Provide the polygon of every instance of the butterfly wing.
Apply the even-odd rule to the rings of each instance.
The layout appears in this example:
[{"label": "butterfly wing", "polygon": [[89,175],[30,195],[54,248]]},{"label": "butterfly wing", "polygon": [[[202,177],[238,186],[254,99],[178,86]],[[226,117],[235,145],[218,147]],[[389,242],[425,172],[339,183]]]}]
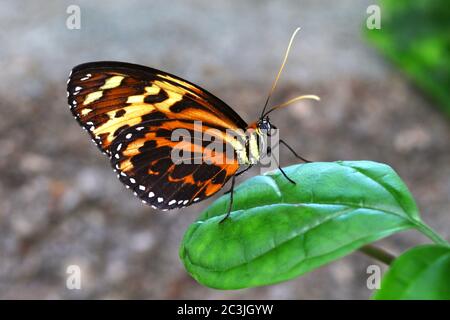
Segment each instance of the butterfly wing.
[{"label": "butterfly wing", "polygon": [[[241,144],[236,145],[228,135],[226,130],[236,131],[245,129],[247,125],[228,105],[205,90],[189,82],[159,70],[132,64],[117,62],[94,62],[77,66],[73,69],[68,82],[68,100],[73,114],[82,127],[86,129],[102,152],[108,155],[121,181],[134,191],[142,200],[156,208],[167,209],[185,206],[210,196],[217,192],[238,169],[237,157],[223,161],[227,156],[222,152],[212,152],[217,157],[211,157],[208,163],[198,160],[205,148],[205,141],[197,138],[182,144],[171,140],[174,130],[183,129],[195,135],[208,129],[215,129],[215,139],[226,148],[244,148]],[[184,149],[189,156],[181,163],[175,163],[171,160],[173,150]],[[198,128],[197,121],[201,122],[202,128]]]},{"label": "butterfly wing", "polygon": [[[239,167],[238,163],[234,158],[226,159],[226,153],[215,150],[214,158],[209,156],[204,152],[209,141],[198,139],[172,141],[172,133],[176,130],[186,130],[192,138],[196,134],[195,129],[196,125],[193,121],[177,120],[151,120],[142,122],[139,126],[130,127],[120,134],[111,146],[111,162],[121,181],[134,191],[135,195],[155,208],[164,209],[170,209],[186,206],[211,196],[221,189],[228,179],[233,176]],[[225,139],[219,135],[216,135],[223,145],[222,150],[230,146]],[[180,162],[174,162],[178,154]],[[206,163],[205,159],[211,160]]]}]

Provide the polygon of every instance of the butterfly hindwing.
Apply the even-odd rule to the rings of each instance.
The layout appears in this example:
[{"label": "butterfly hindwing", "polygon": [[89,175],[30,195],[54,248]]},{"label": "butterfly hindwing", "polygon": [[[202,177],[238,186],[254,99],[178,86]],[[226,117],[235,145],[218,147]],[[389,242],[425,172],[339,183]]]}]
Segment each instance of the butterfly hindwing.
[{"label": "butterfly hindwing", "polygon": [[[210,196],[219,190],[228,179],[235,174],[239,166],[236,160],[229,160],[225,163],[218,160],[195,162],[205,149],[205,141],[197,139],[181,144],[170,140],[175,129],[184,129],[193,134],[200,130],[213,129],[217,131],[215,139],[230,147],[230,139],[225,130],[237,130],[246,128],[246,123],[226,104],[205,90],[185,80],[158,70],[132,64],[117,62],[94,62],[78,66],[73,69],[68,82],[68,100],[72,113],[82,127],[86,129],[102,152],[107,154],[121,181],[131,188],[145,202],[159,209],[169,209],[188,205]],[[175,147],[192,151],[189,156],[192,163],[173,163],[172,152]],[[195,126],[195,122],[201,122],[204,126],[199,129]]]},{"label": "butterfly hindwing", "polygon": [[[138,196],[142,201],[160,209],[170,209],[187,206],[194,202],[200,201],[216,193],[235,173],[239,167],[238,161],[231,159],[227,159],[225,152],[214,151],[214,156],[208,157],[205,148],[208,141],[201,140],[183,141],[172,141],[172,132],[177,129],[194,130],[194,123],[190,121],[170,120],[147,121],[123,131],[111,145],[111,164],[116,171],[120,180]],[[224,139],[222,151],[230,146]],[[179,155],[178,161],[174,161]],[[205,161],[206,157],[210,161]]]}]

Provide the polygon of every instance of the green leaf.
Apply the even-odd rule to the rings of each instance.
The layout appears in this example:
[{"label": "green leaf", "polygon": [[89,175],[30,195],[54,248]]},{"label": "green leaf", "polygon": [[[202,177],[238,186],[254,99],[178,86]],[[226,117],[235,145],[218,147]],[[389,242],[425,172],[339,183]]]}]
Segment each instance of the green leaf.
[{"label": "green leaf", "polygon": [[364,27],[364,32],[367,38],[382,54],[386,56],[422,89],[437,101],[447,115],[450,115],[450,69],[450,35],[448,31],[450,27],[450,7],[447,1],[437,1],[381,0],[379,3],[381,7],[381,29],[370,30]]},{"label": "green leaf", "polygon": [[382,280],[381,289],[377,291],[374,297],[376,299],[431,299],[435,300],[440,299],[450,300],[450,247],[439,245],[423,245],[412,249],[403,254],[395,260]]},{"label": "green leaf", "polygon": [[234,289],[271,284],[291,279],[350,253],[362,246],[397,232],[416,226],[420,221],[416,205],[406,186],[389,166],[369,161],[312,163],[291,166],[284,169],[288,176],[298,184],[293,185],[278,171],[249,179],[235,189],[233,209],[230,217],[222,223],[218,223],[227,211],[230,195],[224,195],[216,201],[188,229],[181,244],[180,256],[188,272],[199,282],[210,287],[224,289]]}]

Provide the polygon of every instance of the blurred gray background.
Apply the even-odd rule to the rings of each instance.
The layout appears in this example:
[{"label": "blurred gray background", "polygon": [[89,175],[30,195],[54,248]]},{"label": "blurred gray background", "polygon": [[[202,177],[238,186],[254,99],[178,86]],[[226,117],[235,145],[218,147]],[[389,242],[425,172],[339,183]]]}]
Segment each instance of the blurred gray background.
[{"label": "blurred gray background", "polygon": [[[178,257],[178,246],[187,227],[212,199],[179,211],[159,213],[140,203],[118,182],[105,157],[101,155],[72,117],[66,103],[66,80],[71,68],[80,63],[98,60],[118,60],[143,64],[173,73],[200,85],[223,99],[248,121],[256,120],[280,64],[291,33],[298,26],[302,27],[272,102],[281,102],[298,94],[318,94],[323,101],[298,103],[274,114],[271,119],[281,130],[281,135],[305,157],[318,161],[370,159],[391,164],[406,182],[416,198],[425,221],[446,237],[450,238],[450,126],[448,120],[401,73],[382,58],[362,39],[361,32],[367,16],[366,7],[375,1],[175,1],[25,1],[1,1],[0,13],[0,298],[65,298],[130,298],[153,299],[180,298],[203,299],[226,298],[280,299],[367,299],[372,293],[366,286],[366,267],[377,262],[357,252],[292,281],[271,286],[235,291],[220,291],[202,287],[186,274]],[[379,245],[397,254],[411,246],[428,241],[412,230],[381,241]],[[82,290],[66,290],[66,267],[73,263],[82,268]],[[66,29],[67,7],[73,3],[81,7],[81,30]],[[296,160],[287,152],[282,155],[282,165],[294,164]],[[244,179],[259,172],[254,169]]]}]

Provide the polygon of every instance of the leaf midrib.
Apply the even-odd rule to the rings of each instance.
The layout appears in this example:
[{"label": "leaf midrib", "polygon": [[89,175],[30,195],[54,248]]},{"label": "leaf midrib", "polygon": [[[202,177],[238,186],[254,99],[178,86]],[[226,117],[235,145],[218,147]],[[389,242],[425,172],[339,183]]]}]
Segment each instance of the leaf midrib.
[{"label": "leaf midrib", "polygon": [[[250,209],[275,206],[282,206],[299,207],[313,205],[340,205],[346,208],[337,212],[337,214],[330,215],[326,216],[323,220],[313,226],[309,227],[279,243],[278,243],[276,247],[271,248],[263,253],[260,254],[247,261],[240,263],[225,269],[213,268],[196,264],[192,260],[186,250],[186,254],[192,264],[202,268],[209,271],[220,272],[226,271],[241,267],[263,256],[268,254],[282,245],[288,242],[293,240],[298,237],[305,234],[329,221],[353,212],[358,209],[366,209],[370,210],[383,212],[387,214],[393,215],[409,221],[405,216],[392,212],[380,209],[375,209],[370,207],[366,207],[350,205],[343,203],[298,203],[297,204],[283,203],[272,204],[255,207]],[[240,211],[250,210],[248,209],[231,212],[231,219],[234,214]],[[199,225],[206,221],[199,221],[195,223]],[[315,256],[311,256],[313,257],[308,257],[309,260],[317,257]],[[219,216],[215,216],[211,218],[221,217]]]}]

